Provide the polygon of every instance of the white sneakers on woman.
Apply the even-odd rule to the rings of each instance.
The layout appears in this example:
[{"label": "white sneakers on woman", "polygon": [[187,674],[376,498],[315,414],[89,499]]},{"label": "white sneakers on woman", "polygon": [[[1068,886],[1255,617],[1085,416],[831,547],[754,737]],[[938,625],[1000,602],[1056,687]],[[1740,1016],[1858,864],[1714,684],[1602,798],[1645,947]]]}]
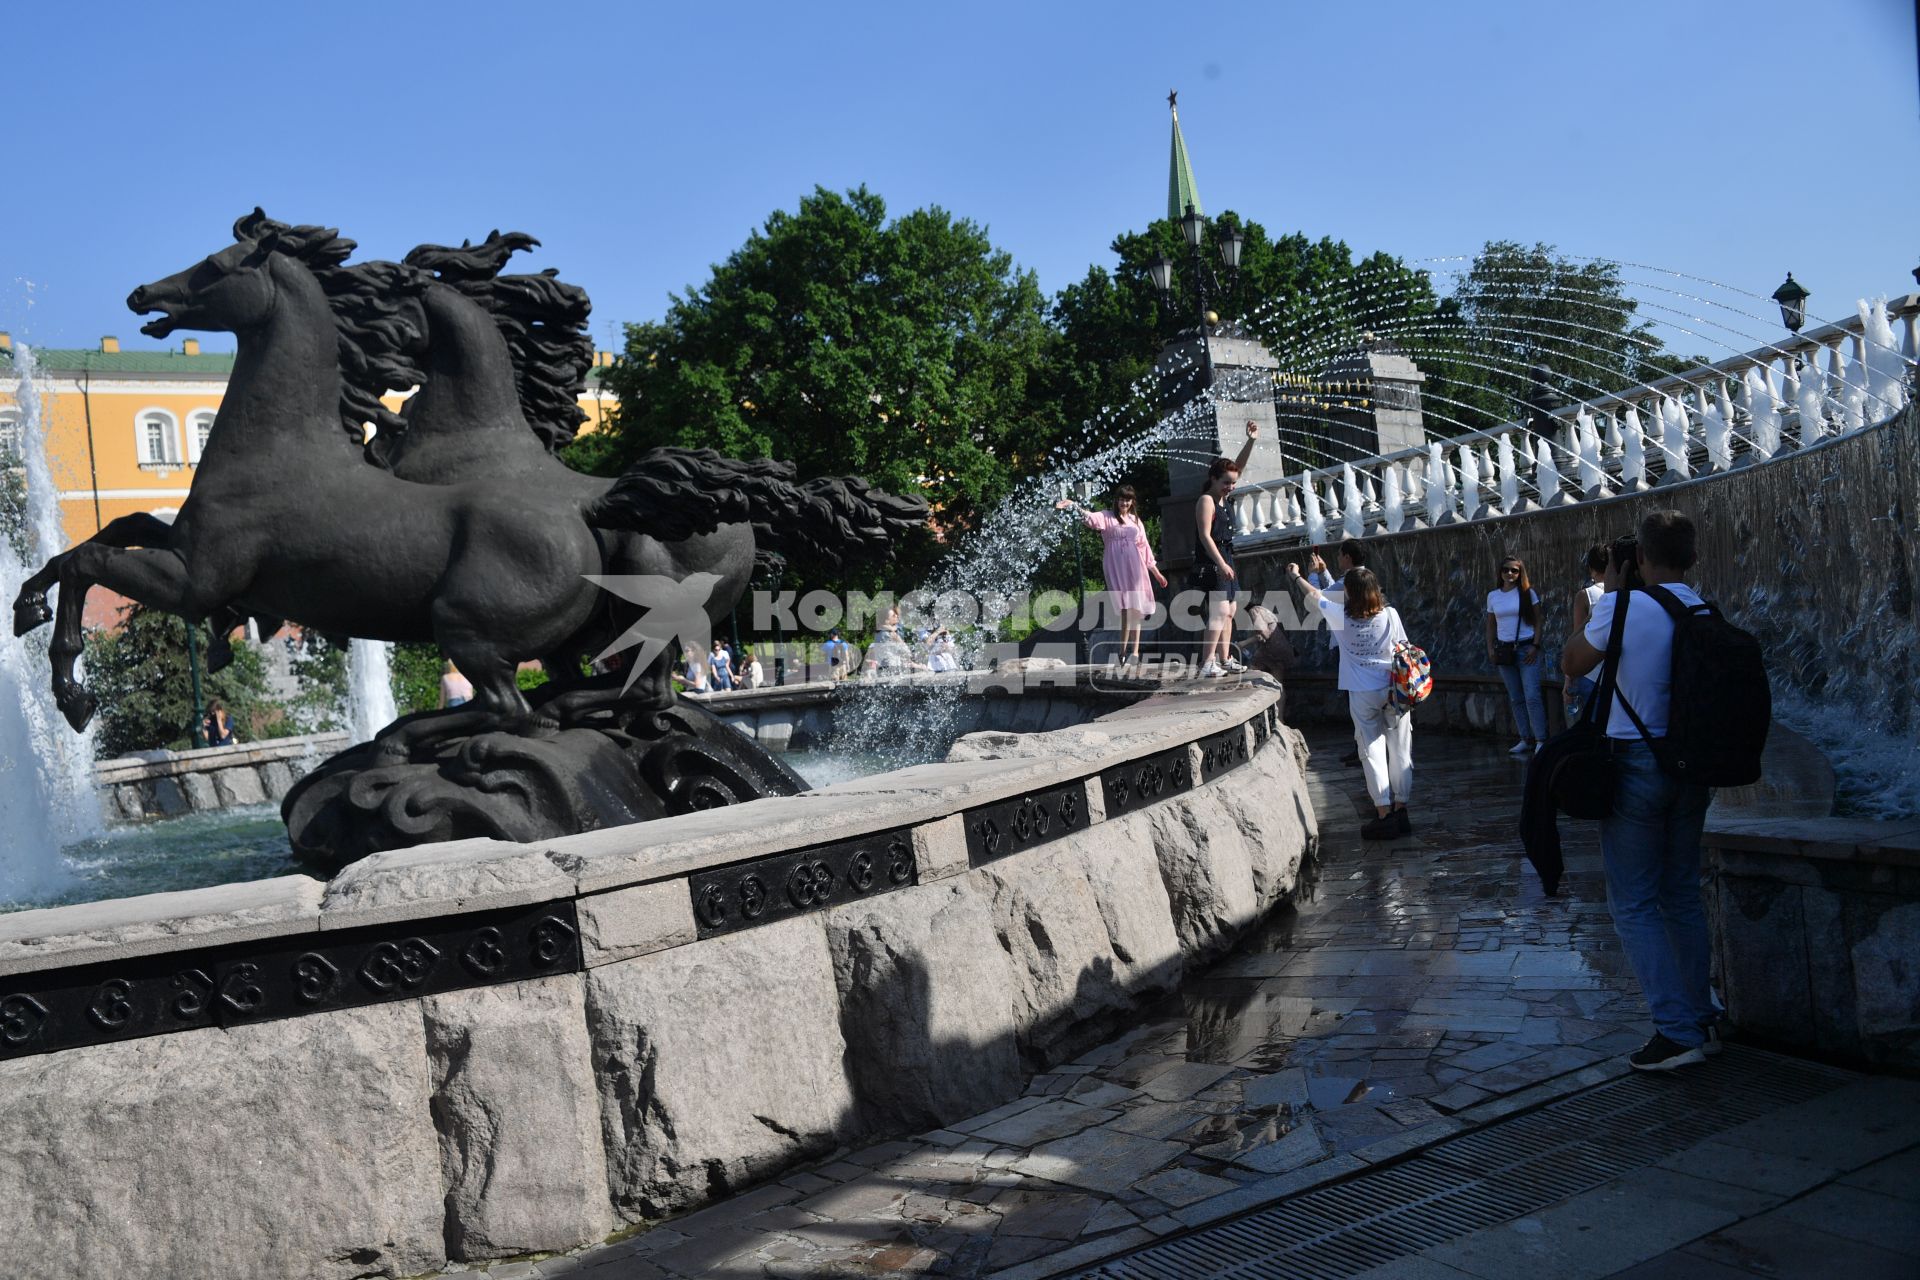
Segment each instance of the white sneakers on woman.
[{"label": "white sneakers on woman", "polygon": [[1509,751],[1510,755],[1518,757],[1529,755],[1534,749],[1533,745],[1524,739],[1515,743]]},{"label": "white sneakers on woman", "polygon": [[1198,678],[1216,678],[1225,676],[1229,672],[1213,660],[1208,660],[1198,671]]}]

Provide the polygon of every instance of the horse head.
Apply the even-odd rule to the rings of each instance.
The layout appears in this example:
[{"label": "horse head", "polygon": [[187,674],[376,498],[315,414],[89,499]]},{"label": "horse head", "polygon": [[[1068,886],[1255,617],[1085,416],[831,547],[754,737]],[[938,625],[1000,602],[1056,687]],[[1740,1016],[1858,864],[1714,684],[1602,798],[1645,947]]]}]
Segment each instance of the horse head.
[{"label": "horse head", "polygon": [[285,278],[281,273],[296,264],[311,271],[335,267],[353,251],[354,242],[341,238],[336,230],[312,226],[292,226],[274,221],[257,208],[237,221],[234,228],[236,243],[179,272],[135,288],[126,301],[135,313],[159,312],[161,317],[142,326],[141,333],[161,339],[180,328],[237,332],[259,327],[274,313]]}]

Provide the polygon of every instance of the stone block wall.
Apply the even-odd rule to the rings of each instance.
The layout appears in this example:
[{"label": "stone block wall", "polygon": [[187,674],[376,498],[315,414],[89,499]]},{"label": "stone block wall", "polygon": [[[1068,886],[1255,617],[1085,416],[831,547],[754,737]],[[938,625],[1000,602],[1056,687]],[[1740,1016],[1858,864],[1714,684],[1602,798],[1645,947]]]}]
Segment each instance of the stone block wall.
[{"label": "stone block wall", "polygon": [[37,1275],[401,1277],[464,1261],[565,1249],[735,1191],[850,1142],[945,1124],[1016,1096],[1027,1077],[1109,1034],[1291,892],[1316,835],[1298,733],[1279,723],[1271,684],[1160,695],[1073,729],[964,739],[951,760],[806,793],[528,846],[476,840],[373,856],[323,886],[304,877],[0,916],[0,1231],[34,1242]]},{"label": "stone block wall", "polygon": [[124,758],[101,762],[95,769],[95,784],[102,794],[103,810],[112,821],[129,822],[279,802],[298,778],[349,744],[344,733],[324,733],[178,752],[151,752],[152,758]]},{"label": "stone block wall", "polygon": [[1875,822],[1843,818],[1788,819],[1769,817],[1713,821],[1706,835],[1708,906],[1715,941],[1715,962],[1729,1016],[1745,1035],[1805,1052],[1873,1067],[1920,1072],[1920,880],[1920,822]]}]

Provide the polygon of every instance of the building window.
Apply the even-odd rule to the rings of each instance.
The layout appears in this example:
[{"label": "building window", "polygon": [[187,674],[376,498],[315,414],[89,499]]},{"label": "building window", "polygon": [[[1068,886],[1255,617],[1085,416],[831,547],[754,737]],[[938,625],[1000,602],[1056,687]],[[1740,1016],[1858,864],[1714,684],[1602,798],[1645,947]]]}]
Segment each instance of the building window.
[{"label": "building window", "polygon": [[154,468],[168,468],[182,465],[178,427],[174,416],[167,411],[154,409],[140,412],[136,419],[138,455],[141,467]]},{"label": "building window", "polygon": [[5,455],[10,459],[19,459],[23,450],[23,429],[19,413],[15,410],[7,409],[0,409],[0,455]]},{"label": "building window", "polygon": [[216,414],[213,409],[194,410],[188,417],[188,462],[196,465],[203,455],[214,424]]}]

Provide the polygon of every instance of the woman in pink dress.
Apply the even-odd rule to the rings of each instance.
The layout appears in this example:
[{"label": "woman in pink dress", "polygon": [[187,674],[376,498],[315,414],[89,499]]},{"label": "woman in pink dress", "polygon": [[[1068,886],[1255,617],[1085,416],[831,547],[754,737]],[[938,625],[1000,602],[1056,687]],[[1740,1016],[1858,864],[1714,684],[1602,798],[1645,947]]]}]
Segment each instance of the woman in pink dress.
[{"label": "woman in pink dress", "polygon": [[1153,611],[1156,602],[1149,578],[1163,588],[1168,582],[1159,571],[1147,534],[1137,512],[1137,497],[1132,485],[1120,485],[1112,491],[1113,512],[1087,509],[1065,498],[1055,505],[1061,510],[1077,510],[1087,526],[1100,534],[1104,544],[1103,569],[1110,599],[1121,615],[1121,661],[1138,661],[1141,626],[1144,618]]}]

